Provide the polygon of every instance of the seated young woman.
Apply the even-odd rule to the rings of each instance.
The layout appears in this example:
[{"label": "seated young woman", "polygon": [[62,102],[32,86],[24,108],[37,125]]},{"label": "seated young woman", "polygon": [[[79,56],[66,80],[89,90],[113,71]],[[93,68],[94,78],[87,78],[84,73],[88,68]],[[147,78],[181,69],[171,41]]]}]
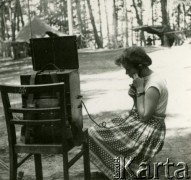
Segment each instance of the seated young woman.
[{"label": "seated young woman", "polygon": [[[129,90],[129,95],[133,98],[135,107],[125,119],[119,118],[115,118],[108,122],[106,127],[98,126],[96,125],[89,128],[89,136],[90,158],[91,162],[101,170],[109,179],[113,179],[116,174],[116,169],[115,162],[119,157],[121,164],[125,158],[128,163],[121,167],[120,172],[122,172],[125,166],[129,163],[131,163],[134,169],[133,173],[135,176],[141,162],[149,162],[156,154],[160,152],[164,144],[166,128],[165,127],[165,115],[168,99],[168,92],[165,80],[159,74],[152,71],[149,67],[152,63],[152,61],[143,48],[139,47],[129,47],[123,51],[122,55],[116,60],[116,64],[123,67],[125,69],[126,73],[133,81]],[[127,176],[132,175],[132,172],[127,171]],[[127,166],[125,170],[131,170]]]}]

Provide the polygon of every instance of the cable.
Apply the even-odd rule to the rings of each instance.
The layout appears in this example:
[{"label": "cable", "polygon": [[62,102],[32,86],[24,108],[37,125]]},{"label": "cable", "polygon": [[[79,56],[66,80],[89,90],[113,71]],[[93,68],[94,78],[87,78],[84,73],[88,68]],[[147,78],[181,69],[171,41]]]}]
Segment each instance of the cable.
[{"label": "cable", "polygon": [[[93,123],[95,123],[98,127],[102,128],[111,129],[121,125],[125,122],[126,122],[126,121],[132,114],[132,112],[134,108],[134,103],[131,110],[128,116],[124,119],[123,119],[124,120],[117,125],[112,127],[106,127],[107,123],[105,121],[99,124],[93,119],[89,113],[87,108],[84,102],[82,101],[84,100],[81,100],[82,104],[84,107],[86,111],[88,116],[90,119],[90,121],[91,119]],[[119,118],[113,118],[115,119],[119,119]],[[120,118],[121,119],[123,118]]]},{"label": "cable", "polygon": [[87,113],[89,118],[98,126],[102,128],[104,128],[104,126],[99,124],[93,119],[89,113],[85,104],[83,101],[84,100],[81,100],[82,104],[84,107]]}]

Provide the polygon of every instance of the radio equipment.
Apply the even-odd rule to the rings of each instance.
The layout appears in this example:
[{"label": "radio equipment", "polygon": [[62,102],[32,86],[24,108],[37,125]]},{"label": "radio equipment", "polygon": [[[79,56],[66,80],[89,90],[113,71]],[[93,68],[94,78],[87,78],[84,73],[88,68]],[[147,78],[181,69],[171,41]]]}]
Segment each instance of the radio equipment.
[{"label": "radio equipment", "polygon": [[[32,53],[32,59],[33,69],[40,71],[48,64],[54,64],[54,66],[47,66],[46,70],[36,74],[35,80],[35,84],[48,84],[52,83],[51,74],[52,73],[56,74],[58,82],[65,82],[66,110],[66,122],[68,122],[71,127],[74,140],[75,144],[80,144],[82,136],[80,136],[81,131],[83,127],[82,108],[81,102],[80,87],[80,81],[78,69],[79,68],[78,57],[76,42],[76,36],[65,36],[63,37],[46,38],[32,39],[30,40]],[[32,74],[24,74],[20,76],[21,84],[24,85],[29,85]],[[26,98],[25,100],[23,96],[23,102],[26,102]],[[55,70],[55,68],[56,67],[59,69]]]},{"label": "radio equipment", "polygon": [[[50,63],[55,64],[58,68],[63,69],[78,69],[79,67],[78,59],[77,44],[76,36],[62,36],[64,37],[60,37],[42,38],[30,39],[30,43],[31,51],[32,58],[33,70],[37,71],[40,70],[46,65]],[[50,68],[49,70],[55,70]]]}]

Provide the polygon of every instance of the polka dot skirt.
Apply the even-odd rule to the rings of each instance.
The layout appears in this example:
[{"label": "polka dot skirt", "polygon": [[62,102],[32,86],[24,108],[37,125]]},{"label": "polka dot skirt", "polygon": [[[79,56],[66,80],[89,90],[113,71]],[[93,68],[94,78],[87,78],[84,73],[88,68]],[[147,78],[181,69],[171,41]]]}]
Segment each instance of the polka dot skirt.
[{"label": "polka dot skirt", "polygon": [[133,110],[130,116],[126,120],[119,118],[115,118],[108,122],[107,123],[107,128],[101,127],[96,125],[89,128],[89,138],[90,156],[91,162],[101,170],[109,179],[113,179],[115,172],[114,160],[119,157],[127,159],[133,158],[133,163],[138,164],[142,162],[146,162],[150,160],[162,149],[164,142],[166,130],[165,123],[164,121],[165,117],[161,116],[153,116],[150,120],[146,122],[142,122],[136,110]]}]

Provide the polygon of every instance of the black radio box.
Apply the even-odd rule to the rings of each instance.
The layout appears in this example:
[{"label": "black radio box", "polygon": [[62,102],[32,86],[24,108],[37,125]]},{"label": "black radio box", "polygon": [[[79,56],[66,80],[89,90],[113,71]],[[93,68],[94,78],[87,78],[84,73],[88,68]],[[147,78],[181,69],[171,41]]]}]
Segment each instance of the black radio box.
[{"label": "black radio box", "polygon": [[[64,71],[59,72],[50,70],[51,71],[46,71],[40,74],[36,75],[35,82],[35,84],[48,84],[52,83],[52,80],[50,76],[51,73],[56,73],[58,82],[64,82],[65,86],[65,95],[66,117],[66,124],[70,124],[72,131],[72,135],[74,139],[74,143],[79,145],[82,141],[83,139],[82,135],[83,121],[82,108],[81,99],[77,97],[81,96],[80,95],[80,84],[79,73],[77,69],[75,69],[69,70],[67,69]],[[20,76],[21,84],[22,85],[30,85],[31,74],[24,74]],[[26,104],[26,97],[23,96],[23,105],[25,108]]]},{"label": "black radio box", "polygon": [[[76,36],[65,36],[61,37],[56,37],[40,38],[30,39],[31,52],[32,58],[33,70],[37,71],[42,69],[45,66],[50,63],[55,64],[58,68],[63,69],[78,69],[79,67],[78,57],[77,46],[77,41]],[[50,70],[54,70],[52,69],[47,69]],[[50,68],[54,68],[52,67],[50,66]]]}]

